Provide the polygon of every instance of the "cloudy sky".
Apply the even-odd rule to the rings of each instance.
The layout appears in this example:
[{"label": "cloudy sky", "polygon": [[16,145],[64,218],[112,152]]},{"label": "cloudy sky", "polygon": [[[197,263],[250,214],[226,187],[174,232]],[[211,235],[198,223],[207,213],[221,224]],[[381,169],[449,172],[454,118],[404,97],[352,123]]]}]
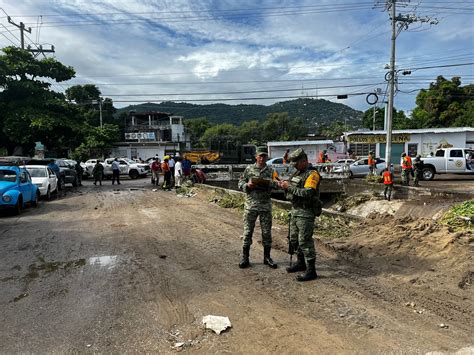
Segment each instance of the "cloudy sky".
[{"label": "cloudy sky", "polygon": [[[384,0],[342,0],[132,0],[0,0],[0,46],[19,45],[20,30],[8,22],[7,15],[16,23],[24,22],[32,31],[25,36],[26,45],[55,46],[55,58],[76,70],[76,78],[66,83],[56,84],[52,87],[59,92],[74,84],[96,84],[104,95],[113,99],[117,107],[144,102],[183,101],[197,103],[268,104],[300,97],[316,97],[343,103],[362,111],[370,107],[366,102],[366,94],[381,89],[379,104],[384,100],[386,66],[390,60],[391,27]],[[415,106],[415,97],[420,88],[426,88],[439,74],[447,77],[460,76],[463,84],[474,83],[474,0],[413,0],[409,2],[397,1],[397,14],[413,20],[398,36],[396,45],[397,69],[410,69],[411,75],[400,75],[395,107],[410,112]],[[349,94],[348,100],[337,100],[336,95]]]}]

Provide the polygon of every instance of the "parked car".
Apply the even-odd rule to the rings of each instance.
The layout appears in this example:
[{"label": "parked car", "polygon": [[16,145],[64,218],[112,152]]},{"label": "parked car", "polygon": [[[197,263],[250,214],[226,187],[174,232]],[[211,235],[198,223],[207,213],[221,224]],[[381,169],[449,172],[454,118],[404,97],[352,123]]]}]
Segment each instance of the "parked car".
[{"label": "parked car", "polygon": [[[141,176],[141,177],[145,177],[150,168],[147,164],[142,164],[136,163],[132,160],[127,158],[117,158],[119,163],[120,175],[128,175],[132,179],[136,179]],[[109,158],[104,160],[104,175],[107,179],[112,176],[112,163],[116,158]]]},{"label": "parked car", "polygon": [[[58,190],[62,190],[66,183],[70,183],[74,187],[78,186],[78,181],[77,174],[73,165],[71,165],[62,159],[53,159],[55,163],[59,168],[58,185]],[[47,159],[32,159],[27,162],[27,165],[40,165],[47,166],[51,161]]]},{"label": "parked car", "polygon": [[291,175],[294,171],[295,168],[292,165],[288,164],[283,164],[283,157],[275,157],[277,158],[272,158],[268,160],[267,160],[266,164],[271,167],[277,172],[279,176],[287,176]]},{"label": "parked car", "polygon": [[355,162],[357,160],[353,159],[339,159],[334,162],[336,164],[351,164]]},{"label": "parked car", "polygon": [[0,162],[0,208],[10,208],[14,210],[15,214],[20,214],[24,207],[29,204],[35,207],[39,205],[38,204],[40,193],[37,186],[32,181],[29,173],[26,168],[17,166],[15,163]]},{"label": "parked car", "polygon": [[33,183],[38,187],[41,196],[45,197],[48,200],[50,200],[53,193],[57,193],[58,189],[58,179],[55,173],[51,169],[46,166],[42,165],[26,165],[26,168],[30,175]]},{"label": "parked car", "polygon": [[[360,159],[354,162],[349,165],[349,173],[350,177],[364,177],[369,175],[369,171],[368,158],[363,158],[365,159]],[[376,157],[376,174],[381,175],[386,166],[385,160]],[[343,166],[337,166],[333,168],[333,172],[342,172]],[[393,163],[392,165],[392,171],[393,169]]]}]

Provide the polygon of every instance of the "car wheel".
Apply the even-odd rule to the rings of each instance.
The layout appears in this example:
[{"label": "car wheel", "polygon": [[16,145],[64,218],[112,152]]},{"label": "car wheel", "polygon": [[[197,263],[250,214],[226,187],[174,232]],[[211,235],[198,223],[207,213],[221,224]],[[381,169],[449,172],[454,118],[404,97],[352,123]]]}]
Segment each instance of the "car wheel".
[{"label": "car wheel", "polygon": [[60,191],[64,189],[65,187],[65,182],[63,178],[64,177],[60,177],[58,180],[57,187],[58,190]]},{"label": "car wheel", "polygon": [[430,167],[426,167],[428,168],[424,168],[422,172],[422,176],[423,180],[429,181],[434,179],[435,173],[434,169]]},{"label": "car wheel", "polygon": [[46,197],[46,198],[48,201],[51,200],[51,189],[49,185],[47,190]]},{"label": "car wheel", "polygon": [[38,191],[35,195],[35,197],[33,201],[32,202],[32,206],[34,207],[38,207],[39,205],[39,200],[40,194]]},{"label": "car wheel", "polygon": [[137,170],[134,170],[130,171],[129,175],[131,179],[137,179],[139,176],[139,174]]},{"label": "car wheel", "polygon": [[14,214],[16,215],[20,215],[22,210],[23,204],[21,195],[18,199],[16,206],[15,204]]}]

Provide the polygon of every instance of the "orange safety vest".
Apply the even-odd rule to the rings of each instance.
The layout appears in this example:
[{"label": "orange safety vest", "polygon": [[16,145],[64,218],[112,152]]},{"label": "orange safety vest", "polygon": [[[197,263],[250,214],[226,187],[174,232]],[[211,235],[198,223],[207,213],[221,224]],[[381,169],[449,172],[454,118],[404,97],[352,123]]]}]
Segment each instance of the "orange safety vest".
[{"label": "orange safety vest", "polygon": [[324,152],[320,152],[319,157],[319,163],[325,163],[325,161]]},{"label": "orange safety vest", "polygon": [[402,169],[412,169],[412,162],[411,157],[407,156],[406,155],[403,159],[402,164]]},{"label": "orange safety vest", "polygon": [[386,185],[392,185],[393,183],[392,175],[391,172],[387,171],[386,170],[383,174],[383,178],[385,186]]},{"label": "orange safety vest", "polygon": [[375,165],[375,162],[372,156],[373,155],[369,155],[368,158],[368,165],[371,166]]},{"label": "orange safety vest", "polygon": [[168,172],[170,171],[169,164],[165,162],[164,161],[161,165],[161,168],[163,172]]}]

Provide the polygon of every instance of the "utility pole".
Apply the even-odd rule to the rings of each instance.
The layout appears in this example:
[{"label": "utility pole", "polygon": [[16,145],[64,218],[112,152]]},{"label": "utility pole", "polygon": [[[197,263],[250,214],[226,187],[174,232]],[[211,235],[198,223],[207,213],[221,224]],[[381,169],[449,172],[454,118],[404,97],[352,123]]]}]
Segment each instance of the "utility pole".
[{"label": "utility pole", "polygon": [[395,64],[396,38],[403,29],[408,29],[409,25],[415,22],[428,23],[431,25],[437,24],[439,20],[428,18],[430,17],[420,18],[415,15],[396,15],[396,3],[408,2],[411,0],[387,0],[386,9],[391,11],[390,12],[392,32],[391,43],[391,54],[389,70],[385,79],[389,81],[389,89],[388,104],[386,108],[386,166],[389,170],[391,166],[392,127],[395,89],[395,82],[397,78],[398,71],[396,71]]},{"label": "utility pole", "polygon": [[17,24],[12,21],[10,16],[7,17],[9,23],[15,26],[20,29],[21,43],[21,49],[25,49],[24,44],[24,34],[25,30],[26,32],[31,34],[31,27],[27,28],[29,29],[26,28],[24,23],[20,21],[20,25]]},{"label": "utility pole", "polygon": [[395,57],[396,39],[397,35],[396,30],[396,0],[391,0],[391,21],[392,29],[391,48],[391,52],[389,82],[389,91],[388,106],[387,121],[386,152],[386,166],[390,172],[391,162],[391,156],[392,134],[393,105],[395,84]]},{"label": "utility pole", "polygon": [[[12,21],[11,17],[7,15],[8,22],[13,25],[20,29],[20,33],[21,49],[25,49],[25,38],[24,40],[25,35],[24,32],[30,33],[31,35],[31,27],[26,28],[24,23],[22,22],[21,21],[19,25]],[[52,45],[50,49],[44,49],[41,44],[40,46],[34,45],[38,48],[34,49],[29,45],[27,47],[27,51],[35,54],[35,58],[38,54],[53,53],[55,52],[54,45],[53,47]]]}]

